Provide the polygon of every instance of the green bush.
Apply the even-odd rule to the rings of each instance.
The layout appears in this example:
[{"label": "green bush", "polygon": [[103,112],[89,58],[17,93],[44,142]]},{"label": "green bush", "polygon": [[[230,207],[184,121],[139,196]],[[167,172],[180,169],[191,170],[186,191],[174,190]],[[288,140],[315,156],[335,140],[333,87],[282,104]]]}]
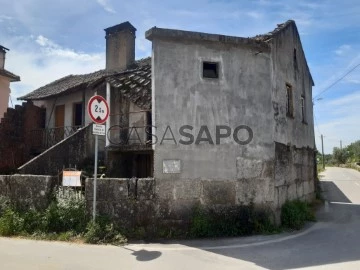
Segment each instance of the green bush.
[{"label": "green bush", "polygon": [[190,236],[195,237],[207,237],[230,236],[235,236],[250,235],[256,233],[272,233],[278,230],[271,222],[269,213],[262,209],[257,209],[252,205],[249,206],[238,206],[227,209],[207,209],[198,207],[194,210],[192,219],[190,225]]},{"label": "green bush", "polygon": [[105,222],[99,221],[101,222],[92,222],[92,221],[88,223],[84,237],[85,242],[94,244],[101,243],[110,243],[114,244],[119,245],[125,244],[127,241],[125,237],[116,229],[113,223]]},{"label": "green bush", "polygon": [[282,206],[281,213],[281,220],[282,226],[286,228],[299,230],[300,229],[304,226],[307,221],[314,221],[315,217],[313,213],[309,204],[305,202],[298,200],[294,200],[292,201],[288,201]]},{"label": "green bush", "polygon": [[71,189],[57,189],[53,197],[53,200],[47,208],[43,211],[39,211],[32,209],[19,209],[12,205],[8,199],[0,196],[0,235],[6,236],[17,235],[34,235],[35,238],[46,238],[52,240],[58,236],[61,238],[59,240],[70,238],[74,235],[83,233],[85,230],[89,220],[86,211],[85,200],[82,195]]},{"label": "green bush", "polygon": [[18,234],[23,230],[24,223],[24,219],[18,213],[14,211],[11,208],[7,208],[2,214],[0,218],[0,235],[5,236],[10,236]]}]

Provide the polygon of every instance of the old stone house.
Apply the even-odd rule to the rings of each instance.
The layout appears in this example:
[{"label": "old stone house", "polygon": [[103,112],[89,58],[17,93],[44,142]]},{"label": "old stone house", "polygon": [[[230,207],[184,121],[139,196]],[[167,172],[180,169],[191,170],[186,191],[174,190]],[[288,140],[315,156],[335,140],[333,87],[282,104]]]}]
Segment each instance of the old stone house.
[{"label": "old stone house", "polygon": [[[49,129],[56,144],[20,168],[23,173],[53,174],[75,153],[82,158],[93,154],[81,147],[76,134],[89,132],[88,127],[78,130],[78,126],[85,126],[90,123],[86,111],[87,101],[95,92],[104,96],[110,104],[110,117],[106,124],[107,135],[103,146],[108,170],[107,175],[114,178],[99,180],[99,211],[118,217],[132,208],[123,201],[131,194],[145,202],[141,205],[152,205],[151,210],[166,220],[184,220],[196,204],[225,207],[252,204],[269,208],[278,214],[280,208],[287,199],[311,199],[314,194],[315,164],[314,153],[315,149],[312,100],[312,80],[295,22],[287,21],[268,34],[246,38],[159,28],[154,27],[146,32],[146,38],[152,42],[152,56],[135,62],[135,28],[128,22],[105,29],[106,35],[106,69],[85,75],[70,75],[25,95],[20,99],[32,101],[44,110],[44,132],[49,135]],[[48,135],[35,136],[44,143]],[[91,136],[80,136],[82,141],[86,138],[91,142]],[[92,183],[89,179],[87,187],[90,193]]]}]

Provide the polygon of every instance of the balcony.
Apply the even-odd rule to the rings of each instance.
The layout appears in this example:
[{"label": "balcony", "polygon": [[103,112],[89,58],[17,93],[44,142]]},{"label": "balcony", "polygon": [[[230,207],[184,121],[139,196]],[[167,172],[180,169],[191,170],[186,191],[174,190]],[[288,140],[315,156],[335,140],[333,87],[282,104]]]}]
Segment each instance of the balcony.
[{"label": "balcony", "polygon": [[30,136],[31,140],[30,145],[31,143],[31,149],[33,153],[40,153],[45,150],[53,146],[61,141],[66,138],[75,133],[78,129],[82,127],[83,126],[63,126],[65,127],[61,127],[42,129],[36,129],[32,130]]},{"label": "balcony", "polygon": [[152,127],[151,125],[141,126],[123,127],[119,125],[114,125],[109,128],[107,135],[109,142],[107,149],[111,151],[111,150],[118,151],[118,150],[126,152],[127,151],[141,151],[152,150],[152,140],[151,131]]},{"label": "balcony", "polygon": [[110,115],[110,126],[108,131],[106,135],[109,143],[107,146],[107,150],[122,151],[141,151],[152,150],[152,138],[151,133],[152,129],[151,122],[151,111],[147,110],[140,111],[132,111],[125,113],[115,113]]}]

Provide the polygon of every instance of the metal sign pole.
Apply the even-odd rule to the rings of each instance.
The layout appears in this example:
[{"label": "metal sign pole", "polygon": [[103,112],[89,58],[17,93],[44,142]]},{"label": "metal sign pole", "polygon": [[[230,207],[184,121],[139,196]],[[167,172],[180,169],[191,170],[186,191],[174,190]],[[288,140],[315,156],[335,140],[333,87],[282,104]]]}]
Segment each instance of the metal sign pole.
[{"label": "metal sign pole", "polygon": [[96,211],[97,179],[98,157],[98,136],[104,136],[106,127],[101,124],[106,122],[108,118],[109,114],[109,107],[105,99],[102,96],[96,95],[89,99],[88,106],[88,112],[91,119],[94,123],[92,129],[92,134],[95,135],[95,151],[94,170],[93,193],[93,220],[95,223],[96,217]]},{"label": "metal sign pole", "polygon": [[94,176],[93,187],[94,185],[93,192],[93,220],[95,223],[96,215],[96,200],[97,182],[97,176],[98,158],[98,135],[95,135],[95,152],[94,169]]}]

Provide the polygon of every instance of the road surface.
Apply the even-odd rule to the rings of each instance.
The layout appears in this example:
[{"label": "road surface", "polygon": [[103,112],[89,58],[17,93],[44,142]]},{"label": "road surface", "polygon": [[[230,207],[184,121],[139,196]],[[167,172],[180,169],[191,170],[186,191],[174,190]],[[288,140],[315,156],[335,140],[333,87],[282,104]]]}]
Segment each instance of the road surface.
[{"label": "road surface", "polygon": [[132,244],[124,247],[83,245],[55,242],[34,241],[17,239],[0,238],[0,270],[67,269],[89,270],[96,269],[106,270],[137,269],[165,269],[256,269],[360,269],[360,173],[354,170],[337,168],[328,168],[324,174],[321,181],[324,191],[324,195],[327,201],[324,208],[318,214],[318,223],[308,225],[303,231],[291,234],[225,239],[194,241],[183,241],[175,243]]}]

